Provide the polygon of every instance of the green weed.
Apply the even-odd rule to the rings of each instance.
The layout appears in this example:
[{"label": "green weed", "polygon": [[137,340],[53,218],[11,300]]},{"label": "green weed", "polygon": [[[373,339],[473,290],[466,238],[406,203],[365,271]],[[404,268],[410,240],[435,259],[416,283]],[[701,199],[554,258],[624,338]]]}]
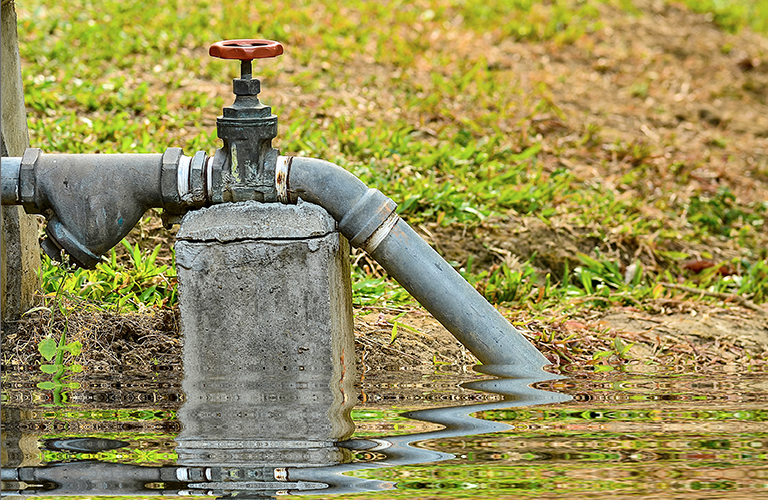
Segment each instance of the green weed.
[{"label": "green weed", "polygon": [[710,15],[714,23],[724,29],[734,33],[748,27],[758,32],[768,33],[768,1],[764,0],[683,0],[684,4],[694,11]]},{"label": "green weed", "polygon": [[47,256],[43,256],[41,274],[42,290],[45,296],[64,298],[80,304],[85,303],[103,309],[121,313],[175,305],[177,298],[175,266],[171,265],[158,265],[156,261],[161,245],[156,246],[152,252],[142,252],[137,245],[132,246],[123,239],[122,244],[128,252],[131,264],[118,263],[116,250],[112,249],[109,259],[98,264],[94,270],[78,269],[72,271],[53,263]]},{"label": "green weed", "polygon": [[699,195],[692,197],[687,208],[687,214],[688,221],[698,227],[705,228],[709,233],[729,236],[732,228],[747,224],[757,226],[764,225],[768,210],[765,203],[751,207],[745,207],[737,203],[735,195],[727,187],[719,189],[714,196]]},{"label": "green weed", "polygon": [[[78,383],[68,381],[70,375],[74,373],[80,373],[83,369],[81,365],[73,362],[73,358],[77,357],[81,352],[82,346],[79,341],[67,342],[66,337],[67,330],[65,322],[65,327],[61,333],[58,341],[51,337],[47,337],[40,341],[37,347],[40,354],[47,363],[40,366],[41,371],[52,376],[51,380],[36,383],[38,388],[52,391],[52,403],[55,407],[67,403],[67,391],[81,387]],[[66,311],[64,307],[60,306],[63,314],[66,322]]]}]

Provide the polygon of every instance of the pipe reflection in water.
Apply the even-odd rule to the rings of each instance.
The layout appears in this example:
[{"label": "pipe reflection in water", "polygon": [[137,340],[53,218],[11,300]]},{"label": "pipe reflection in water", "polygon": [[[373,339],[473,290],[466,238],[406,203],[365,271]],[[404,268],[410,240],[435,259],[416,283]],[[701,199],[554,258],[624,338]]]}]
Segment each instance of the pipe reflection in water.
[{"label": "pipe reflection in water", "polygon": [[[561,402],[570,398],[560,394],[533,388],[531,384],[557,378],[541,370],[539,374],[521,373],[515,367],[484,365],[478,369],[500,378],[476,381],[465,384],[468,388],[502,395],[504,400],[472,405],[420,410],[403,414],[408,418],[444,425],[444,429],[429,432],[335,443],[339,449],[362,450],[381,453],[386,457],[379,461],[350,463],[352,452],[337,454],[344,459],[318,466],[312,452],[318,447],[292,450],[288,455],[291,461],[247,465],[240,459],[244,456],[256,456],[265,450],[247,447],[259,444],[258,439],[249,440],[233,463],[205,463],[200,453],[195,457],[196,465],[177,464],[173,466],[151,467],[95,461],[74,461],[39,467],[2,467],[3,494],[76,496],[81,495],[196,495],[245,498],[267,498],[286,493],[295,495],[352,493],[384,490],[397,487],[394,483],[347,476],[343,474],[358,470],[416,464],[452,459],[455,455],[424,449],[413,445],[420,441],[474,435],[509,430],[509,425],[471,417],[473,413],[489,410]],[[121,442],[115,440],[83,438],[62,438],[44,441],[46,445],[62,448],[98,450],[115,448]],[[328,415],[319,406],[315,413],[302,415],[308,420],[327,419]],[[303,466],[294,462],[298,452],[306,452],[311,459]],[[212,439],[201,446],[215,449],[218,439]],[[296,410],[286,405],[285,412]],[[213,433],[220,438],[221,429]],[[510,375],[518,378],[502,378]]]},{"label": "pipe reflection in water", "polygon": [[288,481],[321,481],[328,484],[328,489],[322,493],[338,494],[371,491],[396,487],[393,483],[384,482],[347,476],[342,474],[358,470],[418,464],[448,460],[456,457],[452,454],[435,451],[413,446],[420,441],[442,439],[506,431],[510,429],[509,425],[476,418],[470,415],[478,412],[516,407],[558,403],[570,400],[570,396],[534,388],[532,384],[562,378],[540,369],[536,372],[522,372],[518,365],[480,365],[477,370],[500,378],[480,380],[463,384],[465,388],[502,395],[503,400],[479,404],[429,409],[406,412],[402,416],[412,419],[442,425],[444,429],[428,432],[386,437],[369,442],[374,445],[367,451],[379,451],[387,457],[380,461],[345,464],[317,469],[303,468],[292,468],[285,471]]}]

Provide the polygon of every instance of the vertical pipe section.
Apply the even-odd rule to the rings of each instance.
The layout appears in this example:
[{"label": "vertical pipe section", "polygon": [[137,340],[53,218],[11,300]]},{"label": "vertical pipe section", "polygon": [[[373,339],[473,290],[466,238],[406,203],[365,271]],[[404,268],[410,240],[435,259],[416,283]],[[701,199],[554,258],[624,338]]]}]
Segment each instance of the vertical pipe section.
[{"label": "vertical pipe section", "polygon": [[280,156],[276,168],[277,197],[284,203],[294,203],[298,198],[323,206],[339,223],[340,229],[353,245],[364,249],[444,326],[485,365],[515,365],[536,370],[549,364],[548,360],[451,266],[394,212],[396,204],[377,190],[369,188],[352,174],[333,164],[321,160]]}]

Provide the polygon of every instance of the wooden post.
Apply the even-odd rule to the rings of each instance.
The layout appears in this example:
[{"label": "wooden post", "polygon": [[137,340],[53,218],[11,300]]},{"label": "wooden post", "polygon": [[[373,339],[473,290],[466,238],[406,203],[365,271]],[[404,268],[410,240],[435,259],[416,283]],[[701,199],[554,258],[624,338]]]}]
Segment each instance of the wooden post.
[{"label": "wooden post", "polygon": [[[0,293],[2,330],[5,332],[19,316],[33,305],[35,294],[39,287],[38,271],[40,266],[40,252],[38,242],[38,225],[35,217],[26,214],[20,206],[3,206],[0,215]],[[0,97],[1,120],[0,135],[3,156],[21,156],[29,144],[17,33],[15,6],[12,0],[2,0],[0,23],[0,64],[1,68]]]}]

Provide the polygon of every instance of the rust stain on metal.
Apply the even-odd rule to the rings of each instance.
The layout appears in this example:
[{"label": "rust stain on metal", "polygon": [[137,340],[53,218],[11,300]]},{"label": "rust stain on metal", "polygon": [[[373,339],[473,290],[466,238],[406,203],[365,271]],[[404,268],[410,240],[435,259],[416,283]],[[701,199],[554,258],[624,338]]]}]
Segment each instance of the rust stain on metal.
[{"label": "rust stain on metal", "polygon": [[285,161],[285,165],[284,169],[279,162],[276,171],[275,179],[276,189],[278,195],[279,201],[286,204],[290,203],[289,179],[293,158],[293,156],[287,156]]}]

